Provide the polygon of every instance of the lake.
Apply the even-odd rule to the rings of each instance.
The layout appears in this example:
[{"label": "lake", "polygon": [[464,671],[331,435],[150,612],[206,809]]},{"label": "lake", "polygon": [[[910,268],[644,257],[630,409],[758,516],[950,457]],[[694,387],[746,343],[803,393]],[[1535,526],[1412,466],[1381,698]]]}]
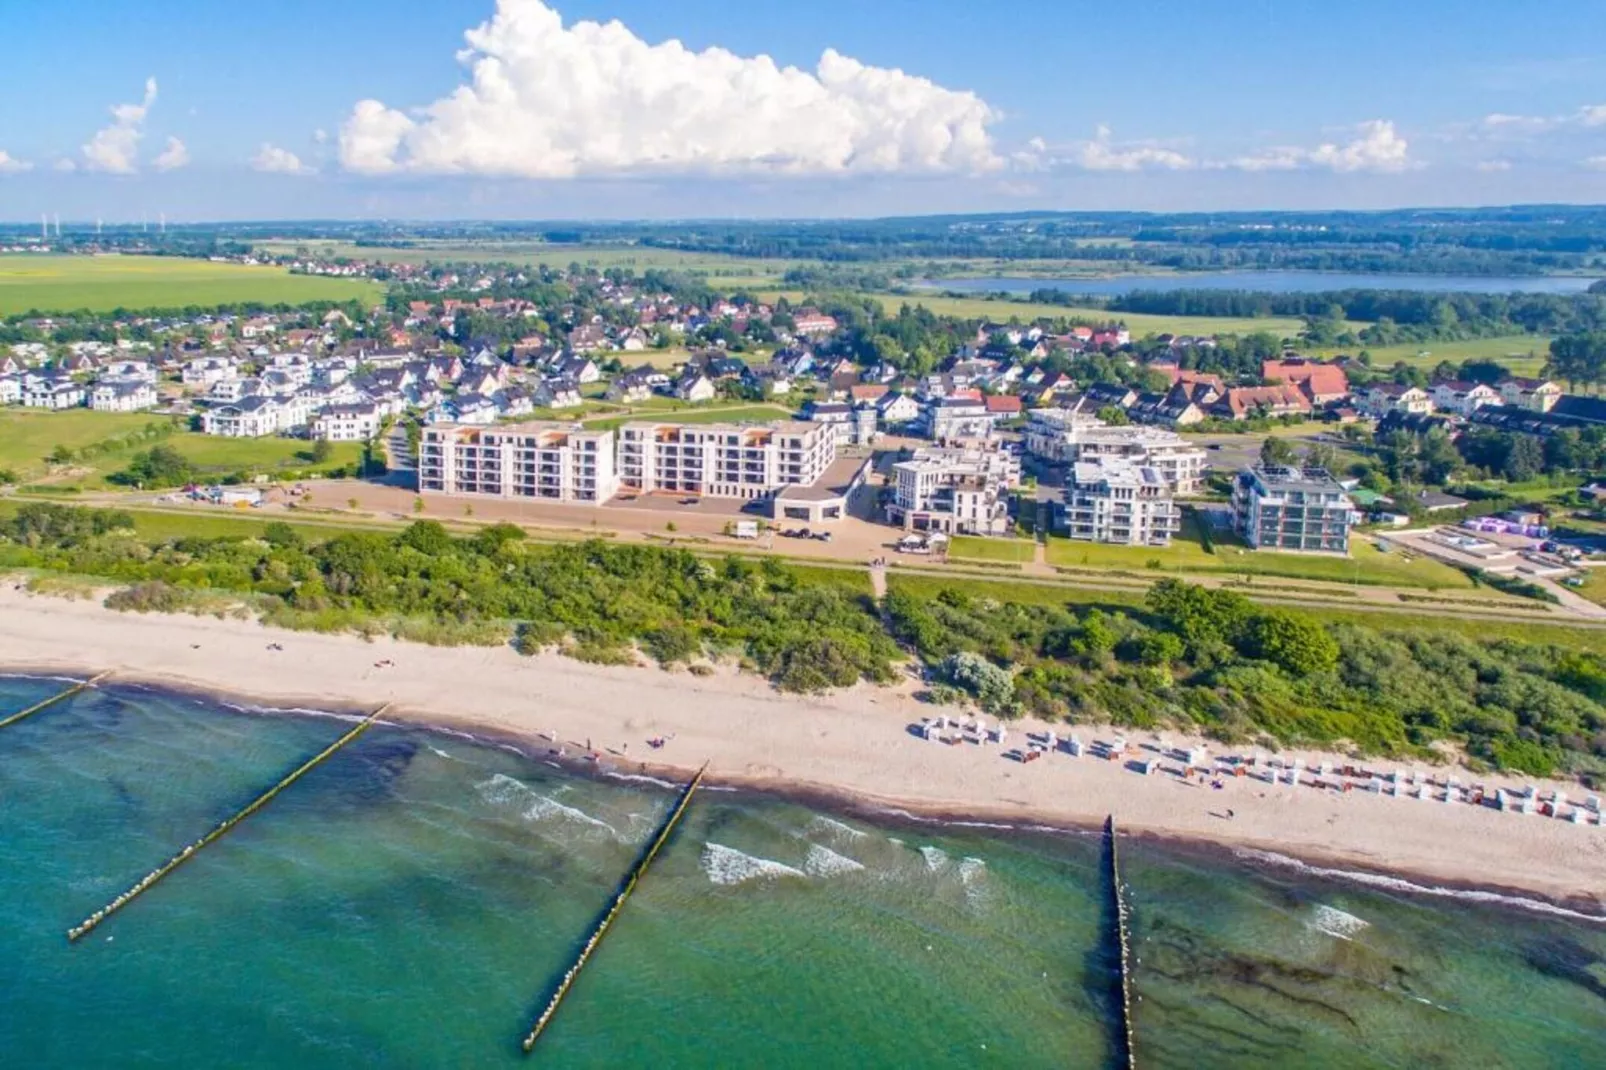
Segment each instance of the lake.
[{"label": "lake", "polygon": [[919,288],[964,293],[1025,293],[1042,288],[1096,296],[1118,296],[1141,291],[1207,290],[1234,290],[1279,293],[1325,292],[1352,289],[1377,289],[1469,293],[1526,293],[1571,294],[1586,291],[1596,278],[1571,276],[1471,276],[1293,271],[1239,271],[1185,274],[1138,274],[1109,277],[1075,278],[980,277],[926,280],[918,284]]}]

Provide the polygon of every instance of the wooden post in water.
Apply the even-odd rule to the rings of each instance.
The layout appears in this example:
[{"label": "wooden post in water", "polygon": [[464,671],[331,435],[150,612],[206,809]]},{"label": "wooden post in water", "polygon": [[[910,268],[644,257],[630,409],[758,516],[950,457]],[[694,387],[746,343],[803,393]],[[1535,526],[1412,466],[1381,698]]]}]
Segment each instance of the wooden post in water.
[{"label": "wooden post in water", "polygon": [[524,1052],[529,1053],[551,1022],[578,976],[618,916],[660,850],[683,816],[693,796],[703,781],[707,767],[706,762],[689,783],[647,850],[640,858],[616,893],[609,909],[587,939],[575,961],[566,972],[543,1010],[522,1042]]},{"label": "wooden post in water", "polygon": [[0,720],[0,729],[7,727],[95,685],[112,674],[110,670],[98,674],[84,681],[77,683],[54,695],[27,708]]},{"label": "wooden post in water", "polygon": [[68,942],[76,942],[171,873],[201,850],[224,835],[310,771],[368,730],[389,707],[387,703],[365,717],[334,742],[304,763],[244,808],[222,822],[199,840],[185,848],[160,867],[148,874],[127,891],[68,931]]},{"label": "wooden post in water", "polygon": [[1136,1070],[1134,1029],[1133,1024],[1132,963],[1128,908],[1120,872],[1116,826],[1112,814],[1107,817],[1106,832],[1109,841],[1112,893],[1116,912],[1118,945],[1118,970],[1121,993],[1120,1004],[1120,1022],[1124,1044],[1121,1062],[1128,1070]]}]

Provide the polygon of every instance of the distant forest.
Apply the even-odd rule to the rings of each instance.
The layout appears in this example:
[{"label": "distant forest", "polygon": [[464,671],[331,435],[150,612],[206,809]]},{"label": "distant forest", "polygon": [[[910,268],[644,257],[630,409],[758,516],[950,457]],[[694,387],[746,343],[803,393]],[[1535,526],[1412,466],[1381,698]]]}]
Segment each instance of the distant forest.
[{"label": "distant forest", "polygon": [[[405,248],[418,241],[542,241],[558,245],[620,244],[757,258],[862,263],[955,259],[1075,260],[1107,263],[1112,268],[1162,267],[1180,270],[1284,269],[1487,275],[1528,275],[1562,271],[1606,271],[1606,207],[1538,205],[1471,209],[1407,209],[1373,212],[1251,212],[1229,213],[1046,212],[860,220],[776,221],[362,223],[319,221],[170,226],[162,236],[127,228],[99,236],[99,243],[187,254],[242,248],[265,238],[335,239],[373,246]],[[0,225],[0,240],[31,237],[32,227]],[[63,242],[92,243],[96,235],[69,231]]]}]

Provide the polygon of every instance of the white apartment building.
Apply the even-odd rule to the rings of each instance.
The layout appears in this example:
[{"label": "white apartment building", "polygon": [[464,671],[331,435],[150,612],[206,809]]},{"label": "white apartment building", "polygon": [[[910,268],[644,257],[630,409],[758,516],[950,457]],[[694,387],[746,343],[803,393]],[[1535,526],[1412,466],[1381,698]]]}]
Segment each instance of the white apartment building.
[{"label": "white apartment building", "polygon": [[555,422],[531,421],[488,428],[455,424],[436,424],[423,429],[419,459],[419,486],[422,493],[467,494],[598,504],[613,496],[618,489],[613,432],[593,431]]},{"label": "white apartment building", "polygon": [[135,412],[155,407],[158,402],[157,391],[152,383],[141,380],[112,380],[95,383],[89,391],[88,404],[92,410],[104,412]]},{"label": "white apartment building", "polygon": [[307,425],[315,408],[305,399],[292,396],[272,397],[258,395],[244,398],[236,403],[218,406],[203,413],[201,419],[203,432],[224,437],[261,437],[297,429]]},{"label": "white apartment building", "polygon": [[1166,547],[1180,528],[1180,510],[1167,477],[1155,467],[1116,457],[1074,463],[1065,491],[1065,532],[1071,539],[1133,546]]},{"label": "white apartment building", "polygon": [[230,357],[203,357],[186,362],[181,371],[181,381],[184,386],[191,388],[209,387],[225,379],[237,379],[239,371],[239,362]]},{"label": "white apartment building", "polygon": [[22,401],[25,406],[55,410],[79,407],[86,403],[86,391],[82,385],[68,378],[40,378],[25,379],[23,384]]},{"label": "white apartment building", "polygon": [[1241,471],[1234,485],[1233,506],[1237,531],[1252,548],[1348,554],[1349,528],[1354,518],[1354,507],[1341,485],[1324,469],[1256,466]]},{"label": "white apartment building", "polygon": [[1071,463],[1122,460],[1138,466],[1152,467],[1160,473],[1174,494],[1186,496],[1197,493],[1203,481],[1208,464],[1206,450],[1173,431],[1150,426],[1111,426],[1089,415],[1062,410],[1040,410],[1032,413],[1024,435],[1024,446],[1029,453],[1054,462]]},{"label": "white apartment building", "polygon": [[954,534],[1001,535],[1009,533],[1008,492],[1020,484],[1021,471],[1018,457],[994,443],[922,449],[915,451],[913,458],[893,465],[894,497],[888,508],[889,520],[909,531],[934,531]]},{"label": "white apartment building", "polygon": [[928,437],[939,442],[957,439],[984,438],[993,434],[1001,414],[989,411],[984,399],[979,396],[934,397],[928,401],[923,416],[924,426]]},{"label": "white apartment building", "polygon": [[0,375],[0,404],[18,404],[23,400],[23,386],[20,377],[8,375]]},{"label": "white apartment building", "polygon": [[342,404],[331,404],[324,407],[313,417],[309,427],[311,438],[336,442],[367,442],[378,436],[381,424],[381,413],[379,407],[371,402],[355,402]]},{"label": "white apartment building", "polygon": [[635,422],[620,427],[618,449],[620,487],[642,492],[659,491],[749,499],[764,498],[785,485],[809,486],[819,481],[836,458],[837,431],[828,425],[790,421],[763,425],[712,424],[699,425]]}]

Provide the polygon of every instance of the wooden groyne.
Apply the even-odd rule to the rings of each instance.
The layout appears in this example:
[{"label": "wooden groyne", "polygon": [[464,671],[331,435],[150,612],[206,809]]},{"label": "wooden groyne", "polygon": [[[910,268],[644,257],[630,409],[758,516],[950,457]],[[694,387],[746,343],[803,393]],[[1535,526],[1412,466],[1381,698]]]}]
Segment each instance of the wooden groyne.
[{"label": "wooden groyne", "polygon": [[387,703],[365,717],[333,743],[305,762],[244,808],[225,820],[196,842],[186,847],[157,869],[148,874],[132,887],[67,932],[68,942],[76,942],[193,857],[202,849],[219,839],[237,825],[256,812],[306,774],[367,731],[388,708]]},{"label": "wooden groyne", "polygon": [[75,684],[52,696],[18,712],[0,719],[0,729],[7,727],[89,688],[111,675],[111,671],[107,671]]},{"label": "wooden groyne", "polygon": [[684,789],[683,793],[647,849],[638,860],[616,893],[609,908],[583,945],[578,955],[552,994],[543,1010],[522,1042],[524,1052],[529,1053],[552,1021],[581,971],[600,944],[651,864],[680,821],[704,778],[707,767],[706,762]]},{"label": "wooden groyne", "polygon": [[1109,848],[1111,891],[1115,913],[1118,948],[1117,970],[1120,990],[1119,1009],[1120,1039],[1123,1045],[1117,1062],[1129,1070],[1135,1070],[1136,1064],[1133,1020],[1132,963],[1129,910],[1119,865],[1118,840],[1114,819],[1112,815],[1107,818],[1106,833]]}]

